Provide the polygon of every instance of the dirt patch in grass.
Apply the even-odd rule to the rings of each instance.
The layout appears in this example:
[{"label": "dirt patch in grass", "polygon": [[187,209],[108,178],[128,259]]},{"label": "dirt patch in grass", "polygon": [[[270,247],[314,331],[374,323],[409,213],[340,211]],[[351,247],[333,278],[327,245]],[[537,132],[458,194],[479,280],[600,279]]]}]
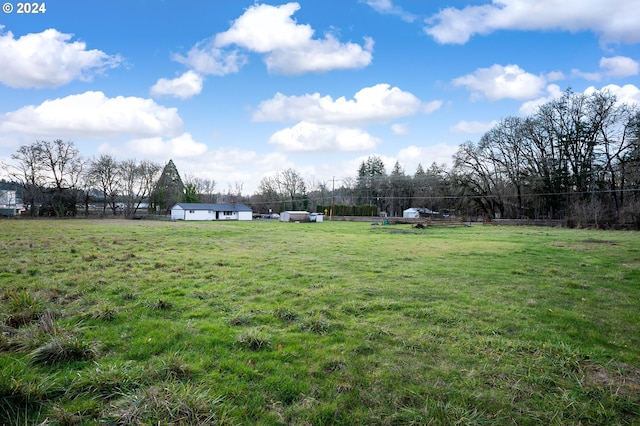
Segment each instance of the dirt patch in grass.
[{"label": "dirt patch in grass", "polygon": [[627,365],[620,365],[617,369],[613,371],[602,366],[598,365],[590,365],[584,370],[585,378],[585,385],[598,388],[605,387],[611,389],[613,393],[636,400],[640,402],[640,369]]},{"label": "dirt patch in grass", "polygon": [[566,248],[573,250],[583,250],[581,251],[597,250],[599,246],[617,246],[619,242],[611,240],[605,240],[593,238],[588,238],[571,243],[563,242],[554,242],[550,244],[555,247]]},{"label": "dirt patch in grass", "polygon": [[623,266],[630,269],[640,269],[640,263],[622,263],[622,267]]},{"label": "dirt patch in grass", "polygon": [[592,244],[598,244],[611,245],[615,245],[619,244],[615,241],[609,240],[603,240],[590,238],[588,239],[582,240],[583,243]]}]

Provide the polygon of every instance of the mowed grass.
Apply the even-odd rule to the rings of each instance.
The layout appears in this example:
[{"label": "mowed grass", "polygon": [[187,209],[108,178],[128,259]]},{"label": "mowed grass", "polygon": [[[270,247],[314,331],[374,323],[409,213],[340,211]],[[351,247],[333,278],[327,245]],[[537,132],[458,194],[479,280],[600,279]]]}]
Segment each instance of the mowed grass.
[{"label": "mowed grass", "polygon": [[2,331],[0,338],[0,424],[102,425],[213,424],[372,425],[449,424],[640,424],[640,233],[486,226],[414,229],[407,225],[388,226],[339,222],[299,224],[264,221],[242,222],[156,222],[113,220],[0,220],[0,292]]}]

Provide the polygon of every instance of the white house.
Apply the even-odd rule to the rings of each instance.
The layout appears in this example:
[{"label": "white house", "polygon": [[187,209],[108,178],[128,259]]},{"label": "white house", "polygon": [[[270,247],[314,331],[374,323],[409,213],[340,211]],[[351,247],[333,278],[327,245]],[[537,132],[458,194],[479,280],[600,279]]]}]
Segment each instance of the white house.
[{"label": "white house", "polygon": [[10,216],[10,217],[19,215],[26,209],[22,202],[17,196],[17,191],[9,189],[4,189],[0,188],[0,216]]},{"label": "white house", "polygon": [[226,203],[222,204],[190,203],[178,203],[171,208],[171,220],[198,220],[202,221],[221,220],[252,220],[253,213],[250,208],[243,204],[230,204]]}]

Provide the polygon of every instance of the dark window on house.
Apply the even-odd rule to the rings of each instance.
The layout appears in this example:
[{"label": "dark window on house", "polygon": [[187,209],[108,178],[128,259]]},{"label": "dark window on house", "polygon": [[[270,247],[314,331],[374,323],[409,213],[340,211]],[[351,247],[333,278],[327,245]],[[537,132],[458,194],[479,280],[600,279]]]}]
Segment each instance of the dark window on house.
[{"label": "dark window on house", "polygon": [[190,215],[191,214],[195,213],[195,211],[193,210],[189,210]]},{"label": "dark window on house", "polygon": [[229,216],[233,214],[233,212],[229,211],[224,211],[223,214],[227,216]]}]

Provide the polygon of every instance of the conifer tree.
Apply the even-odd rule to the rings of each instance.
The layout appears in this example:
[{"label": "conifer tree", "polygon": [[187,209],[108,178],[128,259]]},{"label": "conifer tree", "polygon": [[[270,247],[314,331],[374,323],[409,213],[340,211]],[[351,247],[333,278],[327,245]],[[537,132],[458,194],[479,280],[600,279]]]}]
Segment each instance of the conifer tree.
[{"label": "conifer tree", "polygon": [[185,188],[176,166],[171,159],[165,166],[156,184],[151,198],[154,209],[162,214],[168,214],[172,206],[185,200]]}]

